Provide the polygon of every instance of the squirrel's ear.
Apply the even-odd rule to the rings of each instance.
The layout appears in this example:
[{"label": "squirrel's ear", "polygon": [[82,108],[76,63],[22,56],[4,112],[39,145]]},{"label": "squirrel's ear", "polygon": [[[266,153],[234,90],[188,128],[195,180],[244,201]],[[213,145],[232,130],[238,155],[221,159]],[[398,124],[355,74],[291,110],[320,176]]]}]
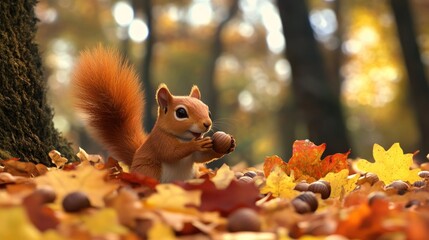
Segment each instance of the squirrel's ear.
[{"label": "squirrel's ear", "polygon": [[189,96],[192,97],[199,99],[201,99],[201,94],[199,89],[198,86],[194,85],[192,88],[190,93]]},{"label": "squirrel's ear", "polygon": [[162,109],[166,109],[169,103],[171,102],[173,97],[165,84],[161,84],[157,90],[156,99],[160,108]]}]

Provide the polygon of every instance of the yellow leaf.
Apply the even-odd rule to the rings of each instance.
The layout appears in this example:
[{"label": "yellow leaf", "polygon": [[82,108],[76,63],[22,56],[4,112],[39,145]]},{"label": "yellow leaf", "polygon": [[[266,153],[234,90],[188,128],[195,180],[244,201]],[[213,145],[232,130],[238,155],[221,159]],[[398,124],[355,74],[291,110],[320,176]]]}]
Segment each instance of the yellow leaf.
[{"label": "yellow leaf", "polygon": [[295,184],[293,175],[291,174],[293,176],[288,176],[280,167],[276,166],[272,172],[270,174],[266,180],[266,182],[265,186],[261,189],[261,193],[263,194],[270,193],[275,197],[288,198],[292,198],[298,195],[299,193],[298,191],[294,190]]},{"label": "yellow leaf", "polygon": [[216,174],[211,180],[215,185],[217,189],[224,189],[228,187],[231,182],[235,177],[235,175],[233,171],[231,170],[230,169],[228,165],[224,164],[217,170]]},{"label": "yellow leaf", "polygon": [[92,206],[100,207],[104,206],[103,198],[112,191],[118,188],[118,185],[110,182],[106,182],[104,178],[107,172],[103,170],[98,170],[88,164],[79,165],[76,170],[66,171],[53,169],[44,175],[34,178],[39,187],[48,185],[53,188],[57,194],[56,203],[58,209],[61,204],[64,197],[71,192],[79,191],[87,194]]},{"label": "yellow leaf", "polygon": [[148,239],[151,240],[156,240],[161,239],[168,240],[172,240],[176,239],[175,235],[171,227],[159,221],[156,221],[149,230],[148,233]]},{"label": "yellow leaf", "polygon": [[376,162],[372,163],[364,159],[360,159],[354,164],[358,171],[363,173],[367,172],[371,172],[376,174],[382,182],[383,181],[386,185],[396,180],[400,180],[407,181],[411,183],[421,179],[418,175],[419,169],[409,170],[413,163],[413,154],[404,154],[399,144],[400,143],[394,143],[390,149],[386,151],[384,148],[377,144],[374,144],[373,151],[373,156],[375,161]]},{"label": "yellow leaf", "polygon": [[152,194],[151,196],[147,198],[146,203],[149,207],[158,208],[174,211],[184,212],[188,212],[194,210],[193,208],[189,208],[189,206],[196,206],[198,207],[201,203],[201,196],[202,192],[199,190],[187,191],[180,187],[176,185],[172,184],[158,184],[156,187],[157,193]]},{"label": "yellow leaf", "polygon": [[348,169],[344,169],[337,173],[330,172],[322,179],[329,182],[331,186],[331,193],[330,197],[333,198],[341,196],[341,193],[345,194],[350,192],[354,190],[356,187],[356,183],[360,175],[358,174],[349,177],[349,171]]},{"label": "yellow leaf", "polygon": [[117,234],[125,234],[129,231],[124,226],[120,225],[117,214],[115,210],[111,208],[105,208],[91,215],[85,215],[82,219],[89,232],[94,235]]},{"label": "yellow leaf", "polygon": [[27,216],[25,210],[21,207],[13,207],[9,208],[0,208],[0,217],[1,221],[0,228],[0,239],[42,239],[42,235],[36,227],[32,225]]}]

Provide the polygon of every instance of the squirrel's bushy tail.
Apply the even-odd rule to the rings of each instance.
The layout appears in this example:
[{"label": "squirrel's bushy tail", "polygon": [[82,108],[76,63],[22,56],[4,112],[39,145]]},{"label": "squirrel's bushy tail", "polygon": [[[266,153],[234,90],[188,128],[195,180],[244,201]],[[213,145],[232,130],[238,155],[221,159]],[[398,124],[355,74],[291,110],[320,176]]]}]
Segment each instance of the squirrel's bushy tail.
[{"label": "squirrel's bushy tail", "polygon": [[83,52],[76,66],[72,82],[72,92],[76,107],[86,115],[88,127],[92,134],[109,152],[114,158],[130,165],[137,148],[141,146],[146,139],[146,135],[142,126],[142,121],[145,101],[137,74],[131,65],[116,51],[98,46],[97,48]]}]

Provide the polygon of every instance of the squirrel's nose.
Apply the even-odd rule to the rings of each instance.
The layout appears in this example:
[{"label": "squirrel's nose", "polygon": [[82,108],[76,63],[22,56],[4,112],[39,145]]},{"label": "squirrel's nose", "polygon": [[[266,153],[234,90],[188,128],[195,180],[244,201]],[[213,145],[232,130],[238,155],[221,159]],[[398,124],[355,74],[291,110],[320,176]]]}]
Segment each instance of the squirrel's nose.
[{"label": "squirrel's nose", "polygon": [[203,124],[207,131],[210,127],[211,125],[211,123],[210,122],[205,122],[207,123],[203,123]]}]

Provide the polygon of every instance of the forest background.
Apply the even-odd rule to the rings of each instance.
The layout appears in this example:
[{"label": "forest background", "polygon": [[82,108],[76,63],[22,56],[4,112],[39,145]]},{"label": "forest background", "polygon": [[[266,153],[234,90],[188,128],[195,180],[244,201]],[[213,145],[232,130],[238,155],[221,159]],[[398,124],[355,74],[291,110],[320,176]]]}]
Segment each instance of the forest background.
[{"label": "forest background", "polygon": [[[215,124],[213,128],[233,134],[239,143],[237,149],[227,160],[232,164],[242,161],[254,166],[267,156],[276,154],[287,160],[291,155],[293,141],[297,139],[309,139],[316,144],[327,143],[327,154],[352,150],[351,156],[371,159],[372,145],[377,143],[387,148],[399,141],[405,152],[421,151],[419,159],[424,159],[429,150],[428,110],[421,109],[429,106],[429,94],[427,74],[429,67],[429,18],[429,2],[424,0],[401,1],[397,0],[384,1],[356,0],[343,1],[327,0],[294,1],[246,0],[158,0],[154,1],[70,0],[40,0],[35,9],[39,21],[37,38],[44,62],[45,73],[49,86],[49,99],[55,111],[54,124],[73,144],[74,148],[83,147],[88,153],[100,153],[101,149],[87,134],[81,117],[73,109],[69,93],[74,64],[82,50],[93,47],[100,43],[119,49],[137,68],[144,83],[150,113],[145,121],[145,129],[150,129],[155,117],[154,94],[158,83],[166,83],[174,95],[187,94],[193,84],[200,86],[204,101],[210,106]],[[413,66],[422,66],[421,71],[409,68]],[[407,29],[412,32],[403,32],[400,27]]]}]

